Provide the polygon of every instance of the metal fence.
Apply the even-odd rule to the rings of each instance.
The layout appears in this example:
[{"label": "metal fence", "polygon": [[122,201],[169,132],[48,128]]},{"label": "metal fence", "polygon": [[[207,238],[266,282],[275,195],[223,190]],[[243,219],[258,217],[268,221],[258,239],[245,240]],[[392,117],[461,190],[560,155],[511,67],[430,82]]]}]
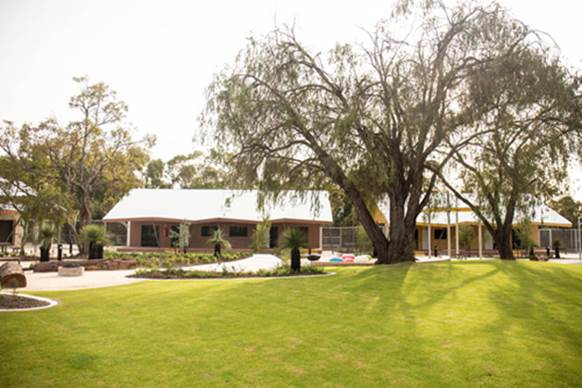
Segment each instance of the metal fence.
[{"label": "metal fence", "polygon": [[560,249],[565,252],[577,252],[581,249],[580,240],[580,235],[578,229],[551,229],[539,229],[539,235],[540,247],[544,248],[548,247],[552,248],[554,241],[559,241]]},{"label": "metal fence", "polygon": [[321,231],[322,235],[322,250],[342,250],[355,251],[356,245],[357,227],[323,227]]}]

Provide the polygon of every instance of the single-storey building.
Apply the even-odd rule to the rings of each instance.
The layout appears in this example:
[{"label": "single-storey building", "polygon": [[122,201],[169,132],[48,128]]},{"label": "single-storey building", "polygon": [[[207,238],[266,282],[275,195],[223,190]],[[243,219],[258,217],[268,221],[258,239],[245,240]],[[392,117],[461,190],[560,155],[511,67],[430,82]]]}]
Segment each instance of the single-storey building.
[{"label": "single-storey building", "polygon": [[23,237],[23,229],[19,222],[19,214],[17,210],[7,205],[2,205],[0,208],[0,247],[3,248],[13,246],[19,246]]},{"label": "single-storey building", "polygon": [[302,194],[290,191],[281,194],[275,203],[267,203],[259,209],[259,192],[254,190],[177,189],[133,189],[102,218],[105,224],[125,230],[125,240],[119,250],[154,250],[171,248],[171,230],[178,230],[180,224],[189,224],[190,232],[189,250],[206,250],[211,249],[207,242],[213,233],[219,227],[234,249],[249,249],[251,242],[251,236],[257,225],[265,219],[269,219],[271,226],[269,234],[269,248],[277,248],[280,235],[288,228],[299,228],[305,232],[310,249],[320,249],[321,243],[320,230],[322,226],[332,224],[332,213],[327,191],[310,191]]},{"label": "single-storey building", "polygon": [[[414,248],[418,254],[425,254],[434,255],[436,250],[439,254],[447,255],[450,249],[451,255],[467,254],[466,250],[459,241],[460,232],[463,227],[470,227],[472,238],[468,248],[470,255],[485,255],[496,254],[493,238],[474,212],[467,206],[455,200],[454,206],[436,206],[426,209],[418,215],[414,239]],[[572,223],[553,209],[545,205],[539,205],[531,209],[528,215],[531,242],[537,247],[542,248],[551,245],[551,241],[557,239],[558,231],[564,231],[573,227]],[[379,205],[375,216],[377,223],[383,227],[387,234],[389,229],[389,204],[386,200]],[[514,250],[521,247],[519,230],[523,225],[524,216],[518,214],[515,218],[512,235]],[[555,236],[550,235],[554,230]],[[541,232],[547,232],[544,236]]]}]

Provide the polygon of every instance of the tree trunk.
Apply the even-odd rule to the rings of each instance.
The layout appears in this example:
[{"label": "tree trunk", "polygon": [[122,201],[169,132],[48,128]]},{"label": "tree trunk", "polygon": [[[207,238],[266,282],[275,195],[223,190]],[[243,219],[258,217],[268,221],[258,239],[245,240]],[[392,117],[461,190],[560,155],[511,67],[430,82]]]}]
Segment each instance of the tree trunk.
[{"label": "tree trunk", "polygon": [[291,252],[291,268],[292,272],[300,272],[300,250],[297,248],[293,248]]},{"label": "tree trunk", "polygon": [[[79,221],[76,228],[77,236],[80,236],[81,230],[92,222],[92,214],[89,195],[88,195],[83,192],[79,201]],[[77,237],[77,244],[79,249],[79,253],[82,254],[86,253],[88,248],[84,244],[80,244]]]},{"label": "tree trunk", "polygon": [[511,260],[515,259],[513,252],[512,245],[512,237],[511,239],[512,231],[512,227],[505,225],[502,227],[497,229],[494,237],[496,245],[497,250],[501,259]]},{"label": "tree trunk", "polygon": [[25,246],[29,231],[29,224],[31,224],[27,221],[23,221],[23,232],[20,243],[20,251],[19,255],[22,256],[26,256]]}]

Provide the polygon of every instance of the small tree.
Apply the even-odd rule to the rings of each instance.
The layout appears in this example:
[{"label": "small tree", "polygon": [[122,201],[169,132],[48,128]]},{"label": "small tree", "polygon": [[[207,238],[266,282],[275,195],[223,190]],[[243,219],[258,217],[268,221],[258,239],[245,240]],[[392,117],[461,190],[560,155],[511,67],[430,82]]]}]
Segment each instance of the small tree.
[{"label": "small tree", "polygon": [[365,230],[362,225],[358,225],[356,232],[356,249],[358,253],[363,253],[370,254],[373,250],[373,244]]},{"label": "small tree", "polygon": [[306,236],[304,232],[297,228],[289,228],[282,234],[281,243],[281,248],[285,249],[289,249],[291,252],[291,268],[292,272],[300,272],[300,248],[304,248],[307,247],[307,240]]},{"label": "small tree", "polygon": [[473,228],[470,226],[461,226],[459,230],[459,242],[462,248],[468,253],[467,256],[470,256],[471,244],[472,244],[473,236]]},{"label": "small tree", "polygon": [[556,259],[560,259],[560,247],[561,245],[560,240],[554,240],[552,244],[552,246],[555,252],[555,257]]},{"label": "small tree", "polygon": [[50,257],[50,250],[53,240],[55,233],[54,229],[50,224],[46,224],[41,227],[39,236],[40,244],[40,248],[41,254],[40,261],[49,261]]},{"label": "small tree", "polygon": [[519,239],[519,248],[523,250],[523,257],[528,256],[532,259],[533,253],[534,243],[531,237],[531,221],[526,218],[516,232]]},{"label": "small tree", "polygon": [[103,246],[108,243],[107,233],[105,228],[101,226],[92,224],[84,227],[81,231],[81,240],[85,245],[88,249],[88,259],[98,259],[103,258]]},{"label": "small tree", "polygon": [[214,255],[219,261],[222,257],[222,249],[230,249],[231,245],[229,241],[224,238],[222,230],[218,227],[213,233],[211,237],[208,241],[209,245],[213,246],[214,250]]},{"label": "small tree", "polygon": [[186,223],[182,223],[179,227],[179,245],[184,254],[186,252],[190,242],[190,224]]},{"label": "small tree", "polygon": [[268,247],[269,239],[269,232],[271,227],[271,223],[267,218],[260,223],[256,227],[251,236],[251,242],[250,247],[256,252]]}]

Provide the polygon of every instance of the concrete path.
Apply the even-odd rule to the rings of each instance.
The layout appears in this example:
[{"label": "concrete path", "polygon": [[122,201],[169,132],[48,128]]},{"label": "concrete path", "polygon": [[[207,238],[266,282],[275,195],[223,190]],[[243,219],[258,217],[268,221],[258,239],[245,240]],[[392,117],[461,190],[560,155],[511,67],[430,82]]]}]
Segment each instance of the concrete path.
[{"label": "concrete path", "polygon": [[547,261],[553,263],[565,264],[582,265],[582,261],[581,261],[578,259],[551,259]]},{"label": "concrete path", "polygon": [[275,256],[270,254],[255,254],[249,258],[235,261],[227,262],[220,264],[215,263],[211,264],[196,265],[183,268],[186,270],[210,271],[219,272],[223,271],[223,267],[230,271],[243,272],[256,272],[262,269],[269,270],[274,269],[283,264],[282,260]]},{"label": "concrete path", "polygon": [[122,270],[118,271],[85,271],[83,275],[78,277],[67,277],[59,276],[57,272],[37,273],[26,271],[27,287],[18,290],[25,291],[44,291],[67,290],[71,290],[106,287],[127,284],[142,281],[142,279],[131,278],[127,278],[127,276],[134,273],[134,270]]},{"label": "concrete path", "polygon": [[[19,290],[23,291],[42,291],[71,290],[106,287],[133,283],[143,281],[143,279],[129,278],[127,276],[133,274],[135,270],[120,270],[118,271],[85,271],[83,275],[79,277],[66,277],[60,276],[55,272],[41,273],[37,273],[26,271],[27,287]],[[229,271],[248,272],[255,272],[262,269],[275,269],[283,263],[280,259],[273,255],[267,254],[256,254],[249,258],[225,263],[221,265],[215,263],[185,267],[186,270],[214,271],[221,272],[224,264]]]},{"label": "concrete path", "polygon": [[441,256],[437,256],[439,257],[431,256],[432,257],[426,256],[416,256],[415,258],[417,263],[434,262],[440,262],[449,261],[452,259],[448,256],[443,256],[445,255]]}]

